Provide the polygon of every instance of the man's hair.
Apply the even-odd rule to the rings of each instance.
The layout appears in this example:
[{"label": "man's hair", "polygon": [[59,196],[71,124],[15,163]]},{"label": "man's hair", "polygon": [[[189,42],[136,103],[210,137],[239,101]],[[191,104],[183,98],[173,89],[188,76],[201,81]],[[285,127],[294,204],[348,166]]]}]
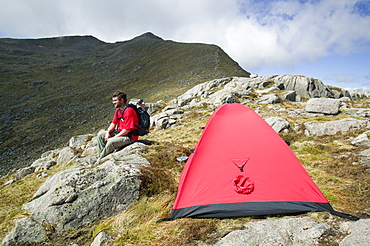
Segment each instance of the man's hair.
[{"label": "man's hair", "polygon": [[121,91],[117,91],[112,94],[112,98],[117,97],[118,99],[122,99],[123,97],[125,104],[127,101],[127,97],[125,92]]}]

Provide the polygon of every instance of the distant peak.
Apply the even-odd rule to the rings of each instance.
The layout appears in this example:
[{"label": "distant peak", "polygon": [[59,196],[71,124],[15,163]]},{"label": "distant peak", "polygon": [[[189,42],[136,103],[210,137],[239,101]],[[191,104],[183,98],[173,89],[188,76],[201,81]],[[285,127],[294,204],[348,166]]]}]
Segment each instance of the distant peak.
[{"label": "distant peak", "polygon": [[150,32],[147,32],[143,34],[139,36],[138,36],[135,38],[133,39],[145,39],[143,38],[148,39],[154,39],[163,40],[162,38],[157,36]]}]

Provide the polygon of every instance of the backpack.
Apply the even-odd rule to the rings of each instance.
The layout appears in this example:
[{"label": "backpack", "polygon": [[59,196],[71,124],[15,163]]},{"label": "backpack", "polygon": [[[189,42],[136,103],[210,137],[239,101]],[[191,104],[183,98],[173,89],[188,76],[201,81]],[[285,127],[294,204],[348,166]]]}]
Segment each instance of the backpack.
[{"label": "backpack", "polygon": [[126,108],[129,107],[133,108],[137,114],[139,120],[139,124],[138,129],[135,129],[132,133],[132,135],[139,136],[143,136],[149,133],[150,123],[150,116],[144,109],[133,104],[127,104],[123,110],[122,115],[123,117],[123,113]]}]

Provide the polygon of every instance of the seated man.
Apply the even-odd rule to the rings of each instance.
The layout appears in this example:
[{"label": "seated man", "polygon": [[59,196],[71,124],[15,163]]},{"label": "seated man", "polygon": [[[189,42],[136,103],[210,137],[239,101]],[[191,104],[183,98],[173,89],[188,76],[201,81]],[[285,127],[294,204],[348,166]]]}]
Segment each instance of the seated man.
[{"label": "seated man", "polygon": [[98,145],[98,162],[104,157],[111,153],[115,150],[121,148],[130,144],[138,140],[138,135],[134,134],[134,130],[138,128],[139,120],[136,111],[130,107],[126,107],[127,103],[127,98],[125,93],[121,91],[115,91],[112,96],[112,102],[116,109],[111,123],[107,130],[99,132],[97,139]]}]

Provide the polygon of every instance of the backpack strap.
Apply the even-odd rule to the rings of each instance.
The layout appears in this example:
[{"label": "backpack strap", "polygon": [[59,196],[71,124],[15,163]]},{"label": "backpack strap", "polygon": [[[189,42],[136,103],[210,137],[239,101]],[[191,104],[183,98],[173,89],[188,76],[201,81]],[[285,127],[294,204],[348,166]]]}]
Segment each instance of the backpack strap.
[{"label": "backpack strap", "polygon": [[[139,116],[138,117],[137,107],[135,105],[131,104],[126,104],[124,108],[122,110],[122,120],[124,120],[124,111],[129,107],[133,108],[138,118]],[[137,128],[133,130],[128,133],[128,135],[131,139],[132,137],[133,136],[139,136],[138,129],[139,126],[137,125],[133,125]]]}]

